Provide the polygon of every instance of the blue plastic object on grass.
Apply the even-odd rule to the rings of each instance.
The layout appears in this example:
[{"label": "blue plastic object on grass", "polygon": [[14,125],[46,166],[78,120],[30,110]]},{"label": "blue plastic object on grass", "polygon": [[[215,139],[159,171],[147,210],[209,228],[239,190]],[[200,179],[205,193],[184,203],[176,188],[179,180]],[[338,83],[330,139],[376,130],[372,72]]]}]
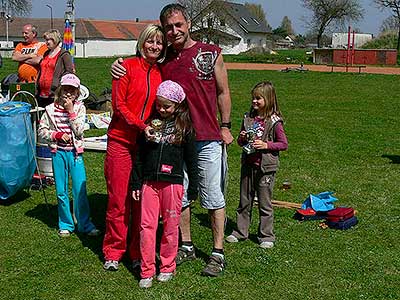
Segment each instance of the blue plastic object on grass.
[{"label": "blue plastic object on grass", "polygon": [[27,187],[30,183],[35,170],[35,144],[30,115],[30,111],[31,105],[27,103],[10,101],[0,104],[0,200],[8,199],[21,189]]},{"label": "blue plastic object on grass", "polygon": [[333,202],[337,201],[337,198],[333,197],[334,192],[327,191],[329,192],[323,192],[316,195],[311,194],[307,197],[303,203],[301,208],[304,209],[311,208],[316,211],[328,211],[334,209],[334,205]]}]

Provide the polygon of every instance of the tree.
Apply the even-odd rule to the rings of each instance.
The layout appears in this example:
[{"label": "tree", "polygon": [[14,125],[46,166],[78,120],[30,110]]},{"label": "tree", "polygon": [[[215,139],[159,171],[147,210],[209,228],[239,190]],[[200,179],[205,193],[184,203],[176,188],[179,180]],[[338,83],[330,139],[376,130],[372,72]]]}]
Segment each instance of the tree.
[{"label": "tree", "polygon": [[271,29],[271,28],[266,19],[266,16],[261,4],[254,4],[246,2],[244,5],[251,13],[254,17],[256,17],[259,22],[260,20],[260,23],[265,25],[267,28]]},{"label": "tree", "polygon": [[397,29],[398,33],[397,40],[397,50],[400,51],[400,0],[374,0],[375,3],[382,9],[390,9],[392,13],[392,16],[397,19]]},{"label": "tree", "polygon": [[180,4],[186,8],[188,12],[190,19],[192,19],[197,15],[213,1],[211,0],[179,0],[175,1],[179,4]]},{"label": "tree", "polygon": [[361,6],[358,0],[302,0],[304,7],[312,11],[312,16],[309,22],[310,27],[317,33],[317,44],[319,48],[321,45],[321,38],[326,29],[330,26],[335,24],[339,25],[343,25],[347,22],[352,21],[356,21],[360,20],[363,16],[364,11]]},{"label": "tree", "polygon": [[284,16],[281,22],[280,28],[281,27],[283,32],[286,32],[286,35],[292,35],[294,34],[294,30],[293,29],[291,20],[287,17],[289,16]]},{"label": "tree", "polygon": [[3,15],[9,14],[13,16],[25,16],[30,14],[32,9],[32,1],[30,0],[0,0],[0,11]]},{"label": "tree", "polygon": [[399,26],[399,20],[394,16],[390,16],[384,20],[383,21],[380,27],[380,32],[383,33],[390,32],[394,32],[395,30],[396,34]]}]

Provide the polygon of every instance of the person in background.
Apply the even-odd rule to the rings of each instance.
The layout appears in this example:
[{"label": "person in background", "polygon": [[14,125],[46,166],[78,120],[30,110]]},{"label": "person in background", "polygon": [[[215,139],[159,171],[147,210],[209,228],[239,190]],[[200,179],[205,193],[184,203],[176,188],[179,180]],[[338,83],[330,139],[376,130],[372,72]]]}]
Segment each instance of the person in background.
[{"label": "person in background", "polygon": [[31,24],[26,24],[23,27],[22,35],[23,33],[24,42],[18,43],[12,55],[12,60],[13,60],[19,63],[18,72],[19,82],[35,82],[37,77],[40,62],[43,56],[47,49],[46,44],[37,40],[37,36],[38,32],[37,27]]},{"label": "person in background", "polygon": [[44,54],[40,64],[40,69],[38,75],[36,84],[37,96],[39,106],[44,107],[54,102],[54,94],[60,83],[61,78],[64,74],[76,72],[73,64],[72,57],[69,52],[61,48],[62,43],[61,39],[61,35],[59,31],[55,29],[51,29],[43,34],[48,49]]},{"label": "person in background", "polygon": [[141,33],[138,39],[136,57],[128,59],[123,64],[128,74],[119,80],[112,80],[112,99],[113,115],[108,131],[108,142],[104,167],[108,196],[108,202],[106,214],[106,230],[103,243],[103,252],[105,260],[103,269],[113,271],[118,270],[119,263],[127,247],[127,241],[128,225],[131,220],[129,255],[134,269],[140,266],[139,232],[140,218],[140,203],[132,200],[130,182],[132,167],[137,149],[136,141],[138,134],[144,130],[152,128],[144,122],[149,116],[156,97],[157,88],[161,82],[161,74],[159,69],[158,62],[164,60],[167,43],[162,28],[157,25],[149,25]]},{"label": "person in background", "polygon": [[163,222],[163,229],[160,248],[160,272],[156,279],[161,282],[166,282],[172,279],[175,273],[176,265],[175,259],[178,247],[179,237],[179,226],[183,196],[184,166],[185,162],[188,171],[189,183],[187,195],[189,199],[193,200],[197,198],[198,183],[197,154],[195,143],[195,135],[186,101],[186,96],[181,86],[173,81],[168,80],[161,83],[157,91],[156,110],[150,119],[148,123],[153,125],[153,129],[157,127],[157,139],[146,141],[144,134],[140,138],[138,154],[133,169],[132,183],[133,187],[133,198],[137,201],[141,200],[140,233],[141,267],[141,279],[138,285],[142,288],[148,288],[152,286],[153,278],[156,272],[155,258],[156,254],[156,235],[160,214]]},{"label": "person in background", "polygon": [[[223,249],[225,217],[225,200],[223,192],[225,179],[223,175],[223,167],[226,163],[226,156],[223,156],[224,145],[232,144],[233,138],[230,131],[231,125],[230,119],[231,103],[227,73],[219,46],[194,41],[191,37],[189,32],[191,25],[186,8],[179,4],[169,4],[162,9],[160,15],[160,21],[170,44],[165,61],[161,66],[163,80],[173,80],[182,86],[187,96],[187,100],[193,124],[196,134],[196,145],[198,153],[199,177],[199,191],[201,206],[208,210],[211,222],[211,228],[213,236],[213,247],[206,266],[201,273],[207,276],[218,276],[223,273],[225,266],[225,258]],[[184,196],[183,200],[180,229],[182,244],[178,251],[176,261],[177,265],[196,258],[191,235],[191,217],[190,208],[191,200]],[[115,78],[125,75],[125,71],[120,64],[121,58],[112,64],[112,73]],[[217,117],[217,111],[220,116],[220,124]]]},{"label": "person in background", "polygon": [[248,238],[251,221],[251,213],[255,196],[258,198],[259,218],[258,234],[257,234],[259,246],[264,249],[274,247],[275,237],[273,230],[273,216],[272,197],[275,177],[279,164],[279,152],[287,150],[288,144],[283,125],[282,115],[278,105],[275,89],[271,81],[259,82],[252,90],[251,95],[251,107],[250,112],[245,114],[238,140],[238,144],[243,147],[240,187],[240,201],[237,210],[237,229],[232,232],[232,234],[226,237],[226,241],[230,243],[234,243]]},{"label": "person in background", "polygon": [[86,113],[85,107],[81,101],[78,101],[80,90],[80,80],[75,74],[66,74],[61,79],[61,86],[56,90],[54,103],[47,106],[39,124],[38,134],[43,139],[47,141],[53,153],[52,160],[56,191],[58,203],[58,224],[59,226],[58,235],[62,237],[69,237],[75,228],[74,221],[70,209],[69,192],[68,188],[69,176],[71,174],[74,213],[77,223],[77,231],[84,233],[90,236],[97,236],[101,233],[90,220],[90,211],[86,189],[86,173],[82,154],[84,150],[83,136]]}]

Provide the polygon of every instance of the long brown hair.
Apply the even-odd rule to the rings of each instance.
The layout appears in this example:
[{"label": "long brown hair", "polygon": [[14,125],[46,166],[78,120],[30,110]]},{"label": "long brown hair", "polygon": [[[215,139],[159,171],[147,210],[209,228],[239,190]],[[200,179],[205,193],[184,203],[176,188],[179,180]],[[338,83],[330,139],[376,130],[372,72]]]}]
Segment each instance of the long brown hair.
[{"label": "long brown hair", "polygon": [[[257,96],[263,97],[265,101],[265,106],[262,113],[260,115],[265,119],[270,117],[274,114],[279,115],[277,116],[282,117],[282,115],[278,105],[276,93],[275,88],[272,82],[268,81],[262,81],[264,82],[257,83],[254,87],[251,92],[252,99]],[[250,114],[251,117],[256,117],[257,113],[251,105]]]}]

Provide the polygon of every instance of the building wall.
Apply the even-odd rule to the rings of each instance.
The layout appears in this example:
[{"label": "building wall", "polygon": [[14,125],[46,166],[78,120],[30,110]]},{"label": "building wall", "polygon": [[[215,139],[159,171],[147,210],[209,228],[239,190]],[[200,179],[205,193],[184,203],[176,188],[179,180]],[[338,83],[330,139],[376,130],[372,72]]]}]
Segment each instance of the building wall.
[{"label": "building wall", "polygon": [[132,40],[128,41],[123,41],[117,40],[113,41],[99,40],[77,40],[75,46],[75,56],[80,58],[95,57],[100,57],[123,56],[127,56],[132,55],[136,53],[136,47],[137,41]]},{"label": "building wall", "polygon": [[[397,65],[397,50],[389,49],[356,49],[354,52],[354,57],[349,59],[349,63],[365,65]],[[347,64],[347,50],[343,49],[314,49],[313,53],[314,63],[317,64]]]}]

